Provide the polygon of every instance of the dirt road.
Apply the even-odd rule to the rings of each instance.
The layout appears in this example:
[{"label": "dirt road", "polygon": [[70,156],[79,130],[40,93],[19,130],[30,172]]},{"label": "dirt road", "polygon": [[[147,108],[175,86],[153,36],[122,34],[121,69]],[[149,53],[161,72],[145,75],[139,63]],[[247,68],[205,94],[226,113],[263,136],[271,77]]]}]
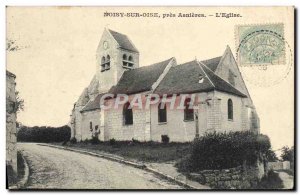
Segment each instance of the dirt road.
[{"label": "dirt road", "polygon": [[27,188],[36,189],[178,189],[182,187],[169,182],[158,177],[153,174],[137,168],[100,158],[74,152],[57,149],[39,145],[32,143],[18,143],[18,149],[21,150],[28,162],[30,170],[30,175]]}]

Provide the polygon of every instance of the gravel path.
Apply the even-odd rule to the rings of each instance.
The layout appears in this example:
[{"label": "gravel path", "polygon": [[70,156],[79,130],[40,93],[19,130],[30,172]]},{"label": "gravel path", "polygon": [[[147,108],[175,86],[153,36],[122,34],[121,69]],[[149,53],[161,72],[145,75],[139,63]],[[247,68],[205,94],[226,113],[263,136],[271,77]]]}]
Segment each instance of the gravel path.
[{"label": "gravel path", "polygon": [[30,170],[30,176],[27,188],[34,189],[180,189],[180,186],[169,182],[155,176],[154,174],[126,165],[100,158],[69,151],[61,150],[44,146],[40,146],[33,143],[18,143],[18,149],[23,150],[23,153],[28,162]]},{"label": "gravel path", "polygon": [[290,175],[284,172],[278,171],[277,171],[279,175],[279,176],[283,182],[284,188],[285,189],[292,189],[294,184],[294,180],[293,176]]}]

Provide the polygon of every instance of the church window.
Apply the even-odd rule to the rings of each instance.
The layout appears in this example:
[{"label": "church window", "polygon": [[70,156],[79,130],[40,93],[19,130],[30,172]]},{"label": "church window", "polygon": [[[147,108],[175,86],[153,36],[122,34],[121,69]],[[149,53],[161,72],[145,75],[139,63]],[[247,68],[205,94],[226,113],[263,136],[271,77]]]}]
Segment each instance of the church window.
[{"label": "church window", "polygon": [[111,56],[107,55],[106,68],[106,70],[109,70],[110,68],[110,57]]},{"label": "church window", "polygon": [[166,104],[163,104],[163,106],[161,102],[158,106],[158,122],[160,123],[167,122],[167,115]]},{"label": "church window", "polygon": [[132,125],[133,123],[133,114],[131,106],[130,108],[130,103],[128,102],[124,105],[123,110],[123,124],[126,125]]},{"label": "church window", "polygon": [[105,64],[106,60],[104,56],[103,56],[101,60],[101,72],[105,71]]},{"label": "church window", "polygon": [[108,54],[106,58],[103,56],[101,59],[101,72],[102,72],[106,71],[110,69],[110,57]]},{"label": "church window", "polygon": [[123,67],[127,67],[127,62],[128,64],[127,59],[127,55],[125,53],[123,56]]},{"label": "church window", "polygon": [[185,106],[184,113],[184,120],[189,121],[193,121],[194,119],[194,112],[193,108],[190,107],[192,107],[191,103],[192,103],[190,98],[187,98],[184,103],[184,108]]},{"label": "church window", "polygon": [[90,123],[90,130],[93,130],[93,125],[91,120]]},{"label": "church window", "polygon": [[129,67],[133,67],[133,60],[132,56],[129,56],[128,59],[128,65]]},{"label": "church window", "polygon": [[233,103],[231,99],[228,99],[227,105],[228,109],[228,120],[233,120]]},{"label": "church window", "polygon": [[130,69],[132,68],[134,64],[133,59],[133,57],[132,56],[128,56],[125,54],[124,53],[122,61],[123,65],[123,68]]}]

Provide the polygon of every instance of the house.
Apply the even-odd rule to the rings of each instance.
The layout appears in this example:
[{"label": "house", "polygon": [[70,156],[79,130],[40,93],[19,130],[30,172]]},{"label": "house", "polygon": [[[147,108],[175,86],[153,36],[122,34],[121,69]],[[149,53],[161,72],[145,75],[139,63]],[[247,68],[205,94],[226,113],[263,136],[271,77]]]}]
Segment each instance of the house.
[{"label": "house", "polygon": [[[73,108],[70,121],[71,137],[75,137],[77,141],[89,139],[95,136],[104,141],[112,139],[120,140],[161,141],[162,135],[166,135],[174,142],[185,142],[190,141],[206,132],[243,131],[253,131],[259,133],[259,118],[231,50],[228,46],[222,56],[206,60],[194,60],[178,65],[174,57],[146,66],[139,66],[139,51],[130,39],[125,35],[109,29],[105,29],[99,44],[96,55],[97,61],[96,72],[88,87],[84,89]],[[143,106],[132,106],[137,99]],[[103,109],[107,105],[114,105],[107,109]],[[152,101],[154,97],[158,97],[158,101]],[[128,98],[124,102],[125,94]]]}]

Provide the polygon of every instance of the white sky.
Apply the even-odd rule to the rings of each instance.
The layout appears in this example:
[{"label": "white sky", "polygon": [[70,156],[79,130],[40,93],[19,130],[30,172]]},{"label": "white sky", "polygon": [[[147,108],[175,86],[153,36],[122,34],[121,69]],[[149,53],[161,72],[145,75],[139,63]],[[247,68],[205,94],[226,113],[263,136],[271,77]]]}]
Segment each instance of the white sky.
[{"label": "white sky", "polygon": [[[7,69],[16,74],[17,90],[20,91],[20,95],[25,101],[25,110],[18,115],[18,120],[28,126],[39,125],[60,126],[68,123],[71,110],[74,103],[82,91],[89,83],[95,73],[96,63],[96,50],[103,31],[105,27],[128,35],[140,52],[140,66],[147,65],[175,56],[179,64],[196,58],[200,60],[222,55],[227,45],[231,47],[232,51],[236,51],[234,28],[237,24],[251,24],[284,23],[285,31],[285,38],[293,48],[293,15],[287,14],[288,8],[256,8],[252,9],[224,8],[186,8],[103,8],[99,7],[79,8],[45,8],[24,8],[7,8],[7,38],[16,40],[20,46],[27,47],[16,52],[7,52]],[[245,81],[261,119],[261,133],[269,135],[274,149],[287,145],[293,145],[294,128],[293,111],[294,107],[293,100],[294,93],[293,74],[293,69],[282,82],[275,86],[265,87],[255,85],[247,80]],[[164,13],[183,11],[211,14],[218,12],[235,12],[243,14],[243,18],[182,18],[162,19],[152,18],[148,19],[134,18],[103,18],[104,11],[121,11],[148,11]],[[250,80],[255,79],[255,75],[245,75]]]}]

